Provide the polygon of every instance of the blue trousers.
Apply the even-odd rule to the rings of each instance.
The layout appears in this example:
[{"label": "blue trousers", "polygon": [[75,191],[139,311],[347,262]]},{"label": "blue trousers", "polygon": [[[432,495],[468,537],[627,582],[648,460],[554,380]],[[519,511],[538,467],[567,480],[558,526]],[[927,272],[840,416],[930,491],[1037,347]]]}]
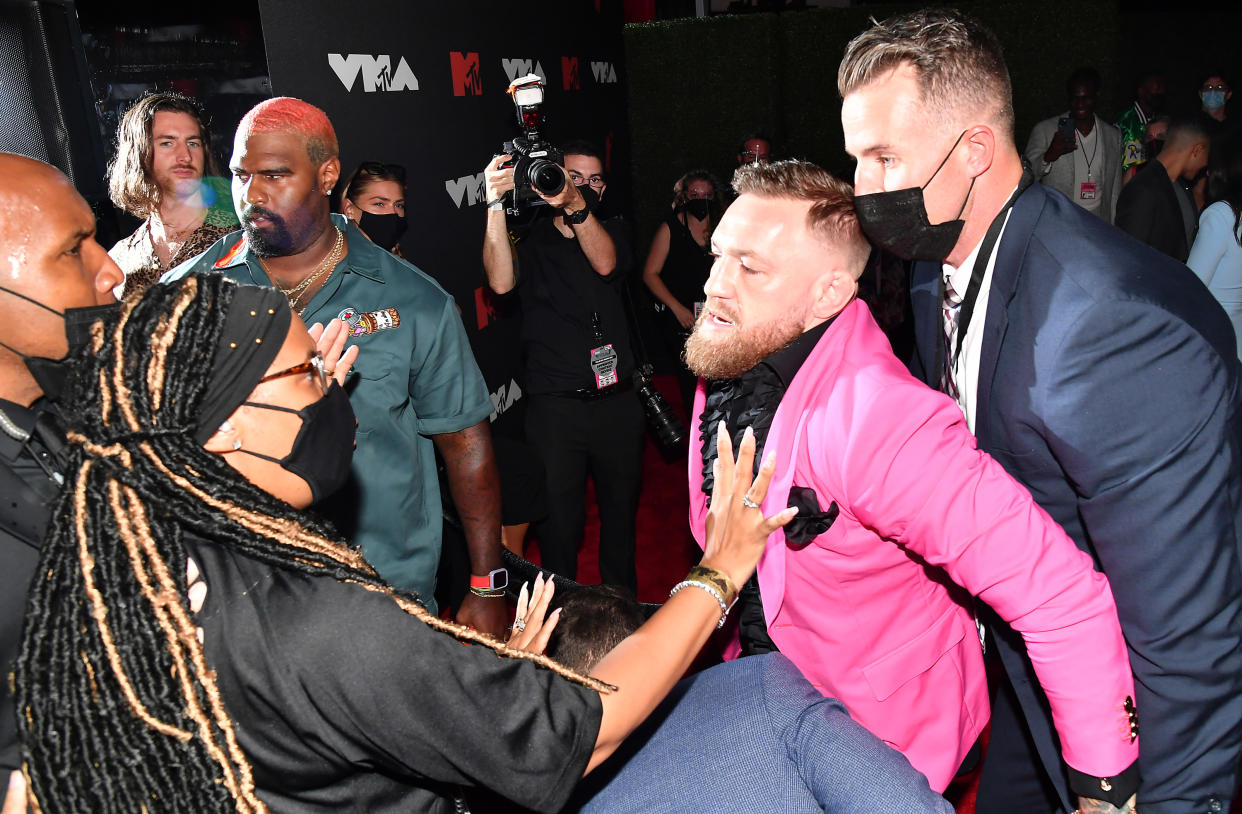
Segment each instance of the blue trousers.
[{"label": "blue trousers", "polygon": [[714,667],[681,682],[654,715],[624,743],[620,751],[582,781],[573,802],[588,814],[651,812],[753,812],[875,814],[885,812],[954,814],[951,804],[930,789],[925,778],[900,754],[853,720],[839,701],[822,696],[784,655],[776,653],[740,659]]}]

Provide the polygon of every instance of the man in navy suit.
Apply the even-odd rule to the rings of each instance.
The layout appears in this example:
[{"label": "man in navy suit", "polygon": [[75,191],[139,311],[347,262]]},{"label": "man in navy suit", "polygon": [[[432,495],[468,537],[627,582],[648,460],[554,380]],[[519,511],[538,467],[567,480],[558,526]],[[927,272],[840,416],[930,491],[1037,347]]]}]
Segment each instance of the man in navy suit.
[{"label": "man in navy suit", "polygon": [[1062,196],[1032,182],[1013,141],[1012,89],[999,44],[990,31],[955,11],[920,11],[879,23],[850,43],[838,75],[846,148],[856,159],[856,205],[864,231],[878,245],[915,262],[911,273],[916,342],[913,372],[956,398],[982,447],[1020,481],[1110,578],[1135,672],[1137,699],[1118,699],[1118,732],[1141,732],[1139,766],[1113,778],[1092,778],[1066,769],[1030,662],[1012,631],[980,609],[988,625],[987,648],[999,654],[1006,676],[995,690],[991,739],[979,788],[978,813],[1069,811],[1076,794],[1084,811],[1131,811],[1136,801],[1143,814],[1228,811],[1235,791],[1242,744],[1242,431],[1239,369],[1229,320],[1188,269],[1080,210]]}]

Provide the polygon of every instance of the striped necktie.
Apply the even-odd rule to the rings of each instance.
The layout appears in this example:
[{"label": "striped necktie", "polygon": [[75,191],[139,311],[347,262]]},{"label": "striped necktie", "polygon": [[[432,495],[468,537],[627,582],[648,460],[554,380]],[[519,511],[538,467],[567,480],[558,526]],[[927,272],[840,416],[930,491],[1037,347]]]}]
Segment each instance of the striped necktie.
[{"label": "striped necktie", "polygon": [[957,401],[959,397],[959,390],[953,374],[953,358],[954,342],[962,299],[952,286],[950,280],[946,277],[944,281],[944,299],[942,305],[944,347],[942,355],[943,359],[941,374],[941,390]]}]

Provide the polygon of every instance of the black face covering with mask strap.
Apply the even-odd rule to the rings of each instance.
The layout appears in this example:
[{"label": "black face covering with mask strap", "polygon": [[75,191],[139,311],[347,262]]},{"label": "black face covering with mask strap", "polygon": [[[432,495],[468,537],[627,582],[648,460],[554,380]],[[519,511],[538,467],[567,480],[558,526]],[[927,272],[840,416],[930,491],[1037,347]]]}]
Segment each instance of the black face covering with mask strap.
[{"label": "black face covering with mask strap", "polygon": [[861,229],[874,244],[905,260],[920,260],[943,262],[956,244],[965,224],[960,218],[975,182],[973,178],[958,214],[954,219],[938,224],[930,224],[924,202],[923,192],[947,162],[965,134],[965,129],[958,137],[953,146],[932,175],[923,186],[856,196],[854,202]]},{"label": "black face covering with mask strap", "polygon": [[245,401],[247,406],[296,414],[303,421],[289,454],[280,459],[238,447],[237,451],[279,464],[283,468],[306,481],[312,493],[312,502],[318,502],[342,487],[349,477],[354,445],[356,421],[348,396],[342,387],[333,380],[325,397],[298,410],[281,406]]},{"label": "black face covering with mask strap", "polygon": [[396,213],[378,214],[362,211],[358,226],[372,242],[386,250],[392,250],[409,227],[405,217]]},{"label": "black face covering with mask strap", "polygon": [[678,208],[699,220],[706,220],[710,211],[710,201],[705,198],[696,198],[687,200]]},{"label": "black face covering with mask strap", "polygon": [[120,301],[103,305],[69,308],[62,312],[32,298],[7,288],[0,286],[1,291],[25,300],[62,318],[68,350],[66,356],[59,359],[30,356],[3,342],[0,345],[22,358],[28,370],[47,398],[54,401],[62,394],[69,374],[68,360],[89,343],[92,325],[98,321],[108,322],[119,312]]}]

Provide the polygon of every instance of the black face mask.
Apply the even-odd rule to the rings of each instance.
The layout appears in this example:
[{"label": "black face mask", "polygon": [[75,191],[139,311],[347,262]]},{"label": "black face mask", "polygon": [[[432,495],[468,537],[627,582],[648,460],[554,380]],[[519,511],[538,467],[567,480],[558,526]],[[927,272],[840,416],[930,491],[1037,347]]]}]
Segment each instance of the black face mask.
[{"label": "black face mask", "polygon": [[601,194],[588,184],[578,185],[578,189],[583,198],[587,208],[593,211],[599,206],[601,199]]},{"label": "black face mask", "polygon": [[297,414],[303,422],[289,453],[281,459],[237,447],[236,451],[276,463],[304,480],[310,488],[313,502],[318,502],[338,490],[348,480],[354,447],[356,420],[348,396],[340,385],[333,381],[326,396],[300,410],[248,401],[242,403],[248,406]]},{"label": "black face mask", "polygon": [[378,214],[363,211],[358,224],[359,228],[377,245],[389,251],[395,247],[408,228],[408,224],[405,217],[396,213]]},{"label": "black face mask", "polygon": [[1148,100],[1148,105],[1154,115],[1159,115],[1164,111],[1166,102],[1166,95],[1163,93],[1154,93],[1149,95]]},{"label": "black face mask", "polygon": [[960,218],[974,184],[974,178],[956,218],[933,226],[929,221],[923,198],[923,190],[939,173],[966,132],[963,131],[931,177],[923,186],[857,196],[854,200],[860,226],[869,239],[878,246],[905,260],[922,260],[942,262],[955,246],[966,223]]},{"label": "black face mask", "polygon": [[705,220],[709,216],[710,210],[710,200],[703,198],[687,199],[679,208],[699,220]]},{"label": "black face mask", "polygon": [[63,394],[69,374],[68,360],[89,343],[91,327],[97,321],[107,321],[120,310],[120,301],[104,305],[70,308],[63,311],[58,311],[43,303],[7,288],[0,287],[1,291],[23,299],[58,316],[63,319],[68,351],[65,357],[58,359],[29,356],[0,341],[0,345],[21,357],[32,377],[48,399],[55,401]]}]

